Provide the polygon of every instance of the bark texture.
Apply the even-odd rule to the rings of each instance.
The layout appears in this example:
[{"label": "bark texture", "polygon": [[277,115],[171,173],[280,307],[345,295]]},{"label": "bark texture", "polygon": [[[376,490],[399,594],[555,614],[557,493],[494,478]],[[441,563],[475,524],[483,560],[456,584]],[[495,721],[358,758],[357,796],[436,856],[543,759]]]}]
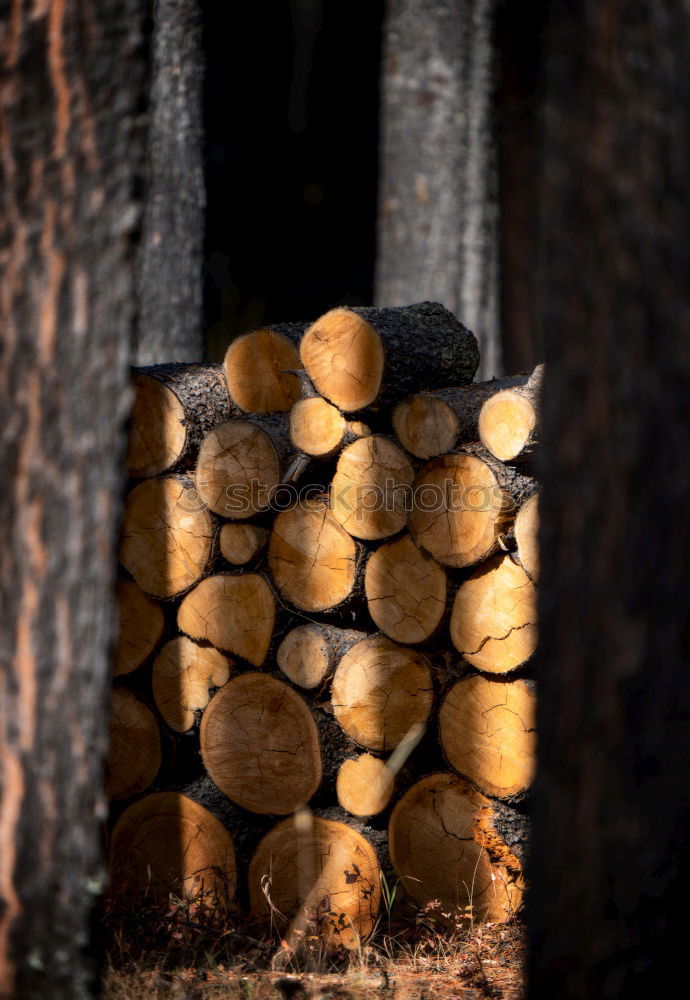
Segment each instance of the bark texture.
[{"label": "bark texture", "polygon": [[499,318],[496,153],[493,114],[494,65],[492,39],[495,0],[459,0],[451,5],[443,0],[389,0],[384,33],[384,48],[379,245],[376,280],[376,302],[382,305],[400,305],[415,301],[432,300],[441,302],[478,336],[481,354],[480,379],[502,374]]},{"label": "bark texture", "polygon": [[142,4],[137,0],[99,0],[98,4],[56,3],[2,5],[2,89],[0,93],[0,157],[2,204],[0,311],[4,338],[0,401],[2,558],[0,597],[3,608],[0,685],[0,991],[2,997],[83,999],[91,994],[88,919],[103,881],[98,824],[105,814],[102,764],[106,752],[110,649],[115,627],[115,546],[128,391],[134,284],[132,249],[141,214],[134,193],[144,162],[144,138],[137,126],[145,77]]},{"label": "bark texture", "polygon": [[658,5],[587,0],[577,6],[551,3],[548,36],[540,248],[539,315],[547,340],[548,383],[545,387],[543,489],[540,500],[542,554],[538,718],[539,743],[531,901],[531,997],[602,998],[650,994],[686,949],[686,931],[674,915],[684,908],[689,870],[687,764],[690,754],[690,677],[688,666],[689,520],[690,467],[678,459],[690,420],[690,318],[687,165],[690,156],[688,8],[677,0]]},{"label": "bark texture", "polygon": [[204,184],[202,102],[203,63],[200,14],[198,0],[154,0],[153,60],[150,98],[151,106],[148,146],[147,194],[143,236],[139,260],[139,310],[136,364],[151,365],[164,361],[197,362],[202,360],[204,349],[201,325],[201,275],[204,229],[205,190]]}]

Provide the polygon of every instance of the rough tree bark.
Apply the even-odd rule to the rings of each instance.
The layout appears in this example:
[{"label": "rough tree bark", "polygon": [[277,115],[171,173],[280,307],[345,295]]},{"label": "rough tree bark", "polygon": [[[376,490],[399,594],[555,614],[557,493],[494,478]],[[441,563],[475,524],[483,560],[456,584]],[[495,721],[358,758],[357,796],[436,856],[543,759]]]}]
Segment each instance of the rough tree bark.
[{"label": "rough tree bark", "polygon": [[636,0],[623,6],[611,0],[585,0],[581,5],[550,3],[541,219],[539,313],[547,341],[549,377],[545,392],[541,588],[539,675],[539,748],[530,915],[532,944],[530,997],[568,1000],[651,995],[666,970],[676,967],[687,949],[685,924],[676,916],[686,908],[690,857],[687,768],[690,757],[690,684],[688,636],[690,465],[682,458],[690,422],[690,259],[687,166],[690,156],[688,7],[680,0],[652,5]]},{"label": "rough tree bark", "polygon": [[442,0],[389,0],[384,31],[384,65],[382,87],[382,128],[379,242],[376,281],[376,302],[383,306],[429,300],[440,301],[478,336],[481,356],[480,379],[502,374],[498,279],[498,223],[494,105],[494,61],[492,40],[495,0],[460,0],[452,5]]},{"label": "rough tree bark", "polygon": [[106,813],[103,783],[111,646],[115,628],[115,546],[126,418],[134,292],[132,249],[141,214],[134,192],[145,159],[138,121],[145,76],[143,37],[144,4],[137,0],[101,0],[96,4],[58,1],[40,4],[2,3],[2,87],[0,91],[0,158],[2,202],[0,316],[4,337],[0,400],[2,490],[0,494],[0,600],[3,610],[0,683],[0,997],[81,998],[90,995],[88,920],[103,880],[98,823]]},{"label": "rough tree bark", "polygon": [[202,84],[203,78],[202,32],[198,0],[154,0],[153,54],[144,228],[139,260],[139,309],[136,363],[142,365],[171,361],[197,362],[202,360],[204,348],[201,324],[201,277],[204,225],[205,194],[203,164]]}]

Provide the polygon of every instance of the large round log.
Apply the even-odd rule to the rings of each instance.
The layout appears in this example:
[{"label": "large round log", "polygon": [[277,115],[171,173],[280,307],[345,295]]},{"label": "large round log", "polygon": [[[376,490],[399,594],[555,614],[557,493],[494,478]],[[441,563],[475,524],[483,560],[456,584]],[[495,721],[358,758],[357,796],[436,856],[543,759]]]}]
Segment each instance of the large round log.
[{"label": "large round log", "polygon": [[538,636],[536,591],[525,571],[506,554],[496,556],[476,568],[458,589],[451,614],[450,631],[453,644],[466,660],[478,669],[493,673],[505,673],[519,667],[529,659],[535,650]]},{"label": "large round log", "polygon": [[215,426],[231,417],[231,406],[225,379],[221,366],[192,364],[162,364],[135,370],[133,380],[135,395],[130,421],[127,464],[130,475],[134,478],[155,476],[172,469],[187,468],[192,465],[201,440]]},{"label": "large round log", "polygon": [[453,769],[473,782],[486,795],[503,798],[514,798],[527,790],[532,781],[536,762],[536,733],[535,724],[536,700],[533,685],[524,680],[502,682],[475,675],[459,680],[448,692],[439,711],[439,740],[446,759]]},{"label": "large round log", "polygon": [[379,435],[372,435],[358,439],[341,453],[331,487],[330,502],[332,511],[339,522],[350,534],[359,539],[376,540],[396,534],[405,526],[414,476],[412,466],[403,451],[391,441]]},{"label": "large round log", "polygon": [[271,676],[257,673],[244,673],[232,680],[214,696],[203,715],[200,730],[201,755],[208,773],[223,793],[235,803],[255,813],[286,816],[308,801],[321,783],[322,770],[317,727],[306,703],[292,688]]},{"label": "large round log", "polygon": [[294,683],[305,689],[313,689],[318,687],[331,675],[342,656],[356,643],[367,637],[366,633],[358,631],[338,628],[313,622],[296,627],[287,633],[277,650],[276,661],[283,673]]},{"label": "large round log", "polygon": [[301,396],[299,381],[293,372],[301,367],[295,343],[304,329],[304,324],[287,324],[283,326],[265,327],[248,333],[235,339],[227,350],[224,361],[224,369],[231,398],[242,411],[252,413],[287,412]]},{"label": "large round log", "polygon": [[544,366],[539,364],[525,385],[506,389],[486,400],[482,407],[478,421],[480,439],[489,452],[501,461],[510,462],[527,457],[534,449],[538,441],[539,425],[539,403],[543,378]]},{"label": "large round log", "polygon": [[427,302],[403,307],[378,309],[372,308],[339,307],[323,315],[305,331],[300,346],[301,361],[317,391],[341,410],[352,413],[376,402],[380,409],[388,408],[419,388],[434,389],[445,385],[472,382],[479,359],[476,338],[440,304]]},{"label": "large round log", "polygon": [[127,495],[121,536],[120,561],[145,592],[159,598],[172,598],[184,592],[203,576],[210,559],[215,531],[211,515],[200,502],[191,480],[181,476],[167,476],[156,479],[144,480]]},{"label": "large round log", "polygon": [[521,864],[496,829],[497,816],[493,804],[462,779],[452,774],[438,773],[424,778],[409,789],[393,809],[389,824],[389,851],[394,868],[404,888],[421,908],[437,899],[445,911],[482,921],[501,922],[509,920],[518,910],[522,901],[523,883]]},{"label": "large round log", "polygon": [[164,626],[164,615],[161,606],[145,594],[133,580],[119,580],[117,588],[117,600],[119,625],[114,667],[114,676],[120,676],[131,672],[140,666],[153,650],[161,637]]},{"label": "large round log", "polygon": [[299,939],[296,930],[304,931],[304,911],[310,915],[313,929],[329,947],[358,948],[374,930],[380,906],[381,892],[379,861],[375,849],[365,837],[346,824],[309,815],[299,815],[283,821],[267,834],[259,844],[249,867],[249,893],[252,912],[270,918],[272,907],[292,921],[291,928],[283,933],[289,944],[295,945]]},{"label": "large round log", "polygon": [[110,741],[106,769],[106,790],[109,798],[114,801],[125,799],[142,792],[153,782],[160,768],[162,760],[159,725],[150,709],[128,689],[116,686],[111,693]]},{"label": "large round log", "polygon": [[168,726],[175,731],[182,733],[192,728],[196,719],[208,704],[212,690],[225,684],[230,679],[231,661],[213,647],[204,647],[198,645],[185,636],[178,636],[164,645],[154,662],[152,673],[152,690],[157,707]]},{"label": "large round log", "polygon": [[218,574],[207,577],[185,596],[179,607],[177,619],[180,630],[193,639],[209,642],[218,649],[235,654],[255,666],[260,666],[265,660],[272,638],[276,612],[274,595],[264,577],[254,573],[238,574]]},{"label": "large round log", "polygon": [[365,574],[365,591],[370,615],[381,631],[397,642],[413,644],[424,642],[435,633],[443,619],[446,607],[447,585],[446,574],[434,559],[420,549],[408,533],[400,538],[382,545],[368,557]]},{"label": "large round log", "polygon": [[167,905],[170,895],[202,901],[209,907],[228,906],[235,896],[237,878],[234,847],[231,835],[207,809],[186,796],[175,792],[162,792],[149,795],[130,806],[119,819],[113,831],[110,854],[111,884],[114,892]]},{"label": "large round log", "polygon": [[349,813],[359,817],[367,817],[375,815],[385,810],[389,803],[394,790],[395,776],[384,760],[366,753],[344,761],[337,774],[336,791],[339,805]]},{"label": "large round log", "polygon": [[371,637],[356,643],[341,659],[334,675],[332,686],[332,704],[335,717],[346,734],[357,744],[371,750],[382,751],[394,749],[413,728],[427,725],[433,702],[433,687],[430,663],[420,652],[396,644],[384,637]]},{"label": "large round log", "polygon": [[540,562],[539,545],[539,504],[538,495],[536,494],[522,505],[515,520],[514,533],[517,546],[517,554],[521,564],[532,580],[538,583]]}]

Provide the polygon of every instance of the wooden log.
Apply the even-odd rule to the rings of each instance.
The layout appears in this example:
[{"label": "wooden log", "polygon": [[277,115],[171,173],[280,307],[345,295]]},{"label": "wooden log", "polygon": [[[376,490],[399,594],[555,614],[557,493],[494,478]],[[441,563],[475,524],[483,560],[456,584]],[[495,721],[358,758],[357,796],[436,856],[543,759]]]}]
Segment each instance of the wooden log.
[{"label": "wooden log", "polygon": [[322,770],[317,727],[307,705],[298,693],[286,684],[268,675],[256,673],[244,673],[233,679],[213,697],[201,720],[200,741],[202,758],[208,774],[227,797],[244,808],[259,814],[284,815],[293,812],[311,798],[321,782]]},{"label": "wooden log", "polygon": [[106,767],[106,792],[112,801],[122,800],[143,792],[154,780],[160,768],[162,760],[159,724],[150,709],[130,691],[123,687],[114,687],[111,697],[110,743]]},{"label": "wooden log", "polygon": [[144,592],[160,598],[176,597],[190,588],[205,572],[211,556],[215,531],[211,516],[201,503],[191,480],[185,477],[177,475],[145,480],[138,485],[127,495],[121,535],[120,560]]},{"label": "wooden log", "polygon": [[350,421],[334,406],[318,395],[297,401],[290,412],[290,437],[296,449],[316,458],[327,458],[337,454],[345,447],[361,437],[365,437],[371,433],[367,425],[359,421]]},{"label": "wooden log", "polygon": [[432,460],[425,465],[415,480],[413,501],[409,515],[409,525],[415,541],[442,564],[459,568],[473,565],[486,559],[503,546],[502,541],[520,505],[535,489],[533,480],[502,464],[477,446],[464,449]]},{"label": "wooden log", "polygon": [[530,376],[523,374],[510,377],[440,389],[433,392],[418,392],[402,402],[394,409],[392,419],[395,432],[403,447],[416,457],[425,460],[448,453],[461,444],[479,441],[478,420],[484,402],[502,390],[525,386]]},{"label": "wooden log", "polygon": [[269,565],[273,579],[282,596],[298,609],[310,612],[339,611],[358,594],[361,582],[362,553],[356,542],[340,524],[324,500],[301,501],[297,506],[278,515],[275,521],[269,545]]},{"label": "wooden log", "polygon": [[235,339],[228,348],[224,361],[224,369],[231,399],[242,411],[250,413],[288,412],[301,396],[299,380],[293,372],[301,367],[296,345],[305,328],[305,324],[298,323],[269,326],[248,333]]},{"label": "wooden log", "polygon": [[439,711],[439,739],[444,755],[453,769],[470,780],[486,795],[513,800],[530,787],[536,763],[536,700],[533,685],[524,679],[501,683],[475,674],[457,682],[447,693]]},{"label": "wooden log", "polygon": [[544,365],[538,365],[524,386],[506,389],[489,398],[482,406],[478,422],[480,439],[489,452],[501,461],[512,462],[529,456],[537,444],[539,432],[539,405],[544,369]]},{"label": "wooden log", "polygon": [[161,364],[134,370],[132,382],[135,393],[130,420],[127,465],[130,476],[137,478],[156,476],[168,471],[192,468],[200,442],[214,426],[228,420],[233,415],[224,374],[221,365],[180,364]]},{"label": "wooden log", "polygon": [[515,521],[514,532],[517,548],[517,555],[523,568],[535,583],[539,580],[540,557],[539,552],[539,506],[538,495],[535,494],[521,506]]},{"label": "wooden log", "polygon": [[478,669],[493,673],[506,673],[520,666],[530,658],[536,647],[538,634],[536,590],[526,573],[507,555],[497,555],[475,569],[458,589],[451,614],[450,631],[453,644],[466,660]]},{"label": "wooden log", "polygon": [[209,642],[218,649],[235,654],[256,667],[264,662],[270,646],[275,620],[276,610],[273,592],[263,576],[253,573],[237,574],[215,574],[203,580],[185,596],[179,607],[177,619],[180,630],[193,639]]},{"label": "wooden log", "polygon": [[435,899],[455,918],[457,912],[472,919],[500,923],[511,919],[520,907],[523,893],[522,867],[519,860],[501,835],[500,829],[502,816],[497,806],[478,792],[465,780],[449,773],[437,773],[424,778],[409,789],[393,809],[388,827],[388,843],[393,866],[406,891],[422,908]]},{"label": "wooden log", "polygon": [[396,644],[384,637],[371,637],[357,643],[342,657],[334,674],[332,686],[332,705],[335,717],[346,734],[357,744],[367,749],[382,751],[394,749],[413,727],[427,725],[433,702],[433,687],[430,662],[420,652]]},{"label": "wooden log", "polygon": [[117,598],[119,629],[113,672],[114,676],[120,676],[131,672],[139,667],[153,650],[161,637],[164,627],[164,615],[161,606],[146,595],[133,580],[119,580],[117,587]]},{"label": "wooden log", "polygon": [[327,312],[306,330],[300,345],[300,356],[304,367],[318,392],[342,411],[354,412],[376,403],[378,409],[385,410],[420,388],[433,389],[450,384],[472,382],[480,358],[475,337],[440,304],[427,302],[398,308],[364,308],[340,307]]},{"label": "wooden log", "polygon": [[420,549],[408,533],[400,538],[382,545],[368,557],[365,573],[365,591],[370,615],[382,632],[397,642],[413,644],[424,642],[436,632],[444,617],[447,597],[447,579],[445,573],[435,560]]},{"label": "wooden log", "polygon": [[215,648],[199,646],[185,636],[179,636],[167,642],[154,661],[152,673],[152,690],[156,705],[167,725],[173,730],[180,733],[188,731],[208,704],[212,690],[226,684],[231,674],[232,662]]},{"label": "wooden log", "polygon": [[113,830],[110,854],[111,885],[115,893],[141,899],[145,897],[163,906],[169,906],[170,895],[198,900],[202,897],[208,906],[227,907],[235,897],[237,878],[234,847],[232,837],[219,821],[201,805],[184,795],[169,791],[151,794],[131,805],[120,817]]},{"label": "wooden log", "polygon": [[195,484],[201,499],[212,511],[226,518],[237,520],[247,519],[268,508],[273,492],[281,481],[294,456],[285,418],[278,414],[254,417],[250,420],[232,420],[215,427],[204,439],[201,445],[195,472]]},{"label": "wooden log", "polygon": [[356,758],[344,761],[338,772],[336,786],[337,797],[340,806],[350,814],[361,817],[373,816],[385,810],[389,803],[394,790],[395,776],[384,760],[365,752]]},{"label": "wooden log", "polygon": [[331,675],[342,656],[356,643],[367,637],[365,632],[338,628],[313,622],[299,626],[288,632],[278,647],[276,661],[280,669],[292,682],[305,689],[313,689],[319,687]]},{"label": "wooden log", "polygon": [[225,560],[233,565],[243,565],[255,559],[267,544],[270,536],[270,531],[266,528],[257,525],[244,523],[229,523],[222,525],[219,538],[221,554]]},{"label": "wooden log", "polygon": [[357,949],[375,928],[381,901],[380,867],[376,850],[363,835],[344,823],[309,815],[299,814],[281,822],[262,839],[249,866],[249,895],[252,912],[269,919],[273,907],[294,923],[284,934],[289,945],[296,946],[298,938],[294,931],[303,928],[304,912],[309,913],[313,929],[329,948]]},{"label": "wooden log", "polygon": [[359,439],[344,449],[339,458],[330,493],[330,506],[337,520],[354,538],[376,540],[396,534],[405,527],[415,471],[404,453],[395,443],[380,435],[372,435]]}]

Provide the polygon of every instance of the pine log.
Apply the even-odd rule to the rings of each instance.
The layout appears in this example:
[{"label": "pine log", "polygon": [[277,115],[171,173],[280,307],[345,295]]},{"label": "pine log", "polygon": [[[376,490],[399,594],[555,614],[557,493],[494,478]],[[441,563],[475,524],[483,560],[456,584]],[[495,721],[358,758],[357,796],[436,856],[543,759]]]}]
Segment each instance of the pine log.
[{"label": "pine log", "polygon": [[175,792],[161,792],[146,796],[132,805],[121,815],[113,831],[110,854],[111,884],[115,893],[154,901],[163,906],[169,906],[170,895],[198,900],[202,897],[209,906],[228,906],[235,896],[237,879],[234,847],[232,837],[219,821],[204,807],[186,796]]},{"label": "pine log", "polygon": [[299,814],[281,822],[265,836],[258,846],[249,867],[249,893],[252,912],[269,918],[273,908],[293,923],[291,930],[284,932],[288,945],[297,945],[294,929],[301,927],[305,909],[315,925],[314,929],[328,947],[355,949],[373,932],[380,906],[381,892],[379,860],[375,848],[364,836],[346,824],[309,815]]},{"label": "pine log", "polygon": [[226,518],[237,520],[247,519],[266,509],[269,505],[273,492],[281,481],[293,455],[285,418],[279,415],[265,415],[246,420],[232,420],[215,427],[205,438],[201,445],[195,472],[195,483],[201,500],[214,512]]},{"label": "pine log", "polygon": [[471,382],[477,369],[479,357],[476,339],[451,313],[438,303],[425,302],[398,308],[336,308],[322,316],[305,331],[300,347],[302,363],[318,392],[342,411],[354,412],[375,403],[383,411],[420,388],[433,389],[451,384]]},{"label": "pine log", "polygon": [[474,789],[463,779],[449,773],[437,773],[424,778],[407,791],[394,808],[389,822],[388,839],[391,860],[404,888],[421,908],[436,900],[455,917],[457,911],[466,917],[484,921],[504,922],[512,918],[520,906],[523,893],[522,864],[500,834],[501,814],[498,807]]},{"label": "pine log", "polygon": [[317,623],[309,623],[293,629],[287,633],[277,650],[276,661],[280,669],[292,682],[305,689],[313,689],[319,687],[331,675],[342,656],[356,643],[367,637],[366,633],[358,631],[338,628]]},{"label": "pine log", "polygon": [[451,614],[450,631],[453,644],[466,660],[480,670],[493,673],[506,673],[520,666],[530,658],[536,648],[538,632],[536,591],[525,571],[506,554],[496,556],[476,568],[458,589]]},{"label": "pine log", "polygon": [[530,376],[525,374],[515,376],[442,389],[431,392],[418,392],[402,402],[395,408],[392,419],[395,432],[403,447],[416,457],[425,460],[448,453],[459,445],[479,440],[478,420],[483,404],[497,393],[510,388],[525,386]]},{"label": "pine log", "polygon": [[514,532],[517,548],[517,554],[521,564],[531,579],[536,583],[539,579],[540,558],[539,553],[539,504],[538,495],[536,494],[521,506],[515,521]]},{"label": "pine log", "polygon": [[192,728],[196,719],[208,704],[212,690],[225,684],[230,677],[232,662],[213,647],[199,646],[185,636],[177,636],[164,646],[154,661],[152,673],[152,691],[157,707],[167,725],[176,732],[183,733]]},{"label": "pine log", "polygon": [[535,728],[536,698],[532,684],[524,679],[501,683],[475,674],[457,682],[447,693],[439,711],[439,740],[446,759],[453,769],[471,781],[486,795],[513,800],[530,787],[536,763],[536,732]]},{"label": "pine log", "polygon": [[203,580],[185,596],[180,605],[177,619],[180,630],[193,639],[209,642],[218,649],[235,654],[255,666],[259,666],[264,662],[270,646],[276,615],[275,599],[271,588],[263,576],[253,573],[237,574],[215,574]]},{"label": "pine log", "polygon": [[201,755],[208,774],[227,797],[244,808],[256,813],[270,815],[286,815],[296,810],[313,796],[321,782],[322,770],[317,727],[309,708],[300,695],[286,684],[268,675],[257,673],[244,673],[233,679],[214,696],[203,715],[200,730]]},{"label": "pine log", "polygon": [[224,361],[224,367],[231,399],[243,412],[251,413],[287,412],[301,397],[299,380],[293,372],[301,367],[296,345],[305,328],[305,324],[283,324],[258,329],[235,339],[227,350]]},{"label": "pine log", "polygon": [[200,579],[209,564],[215,531],[212,518],[201,502],[191,480],[181,476],[167,476],[142,481],[127,495],[121,536],[120,561],[145,592],[159,598],[170,598],[180,595]]},{"label": "pine log", "polygon": [[379,435],[371,435],[357,440],[341,453],[331,487],[330,506],[337,520],[354,538],[376,540],[396,534],[405,526],[414,476],[413,468],[403,451],[391,441]]},{"label": "pine log", "polygon": [[117,599],[119,626],[113,674],[118,676],[130,673],[141,665],[153,650],[161,637],[164,627],[164,615],[161,606],[145,594],[133,580],[119,580],[117,587]]},{"label": "pine log", "polygon": [[342,527],[325,501],[315,499],[303,502],[277,516],[269,544],[269,565],[273,579],[282,596],[298,609],[310,612],[323,612],[342,609],[344,605],[356,596],[360,584],[361,550],[348,532]]},{"label": "pine log", "polygon": [[122,800],[142,792],[151,785],[159,770],[162,762],[159,724],[150,709],[127,688],[115,687],[111,696],[110,744],[106,768],[106,788],[108,796],[112,801]]},{"label": "pine log", "polygon": [[424,466],[415,480],[414,497],[409,516],[409,525],[416,542],[442,564],[459,568],[473,565],[487,558],[502,547],[502,538],[512,522],[515,512],[535,488],[533,480],[502,464],[478,446],[433,459]]},{"label": "pine log", "polygon": [[296,449],[316,458],[332,457],[359,438],[371,434],[367,425],[359,421],[348,421],[338,409],[320,396],[314,396],[297,401],[290,412],[290,437]]},{"label": "pine log", "polygon": [[267,544],[270,536],[270,531],[258,525],[250,524],[229,523],[222,525],[220,533],[220,550],[224,559],[233,565],[244,565],[257,557]]},{"label": "pine log", "polygon": [[226,382],[221,366],[192,364],[162,364],[134,370],[133,383],[135,393],[130,422],[127,463],[130,476],[135,478],[156,476],[168,471],[190,468],[193,464],[202,439],[216,425],[228,420],[232,413]]},{"label": "pine log", "polygon": [[365,573],[365,591],[370,615],[377,626],[388,636],[397,642],[413,644],[424,642],[437,631],[446,611],[447,581],[445,572],[433,559],[419,548],[408,533],[400,538],[382,545],[368,557]]},{"label": "pine log", "polygon": [[529,456],[537,445],[539,432],[539,405],[544,369],[543,364],[536,367],[525,385],[504,390],[491,397],[483,404],[479,417],[479,435],[484,446],[497,458],[502,461],[511,462]]},{"label": "pine log", "polygon": [[338,801],[341,807],[351,814],[360,817],[367,817],[375,815],[386,809],[393,794],[395,777],[392,771],[383,760],[365,752],[356,758],[345,760],[338,771],[336,789]]},{"label": "pine log", "polygon": [[356,643],[341,659],[335,672],[332,685],[332,705],[335,717],[346,734],[357,744],[367,749],[382,751],[394,749],[414,727],[427,725],[433,702],[433,687],[430,662],[420,652],[396,644],[384,637],[371,637]]}]

